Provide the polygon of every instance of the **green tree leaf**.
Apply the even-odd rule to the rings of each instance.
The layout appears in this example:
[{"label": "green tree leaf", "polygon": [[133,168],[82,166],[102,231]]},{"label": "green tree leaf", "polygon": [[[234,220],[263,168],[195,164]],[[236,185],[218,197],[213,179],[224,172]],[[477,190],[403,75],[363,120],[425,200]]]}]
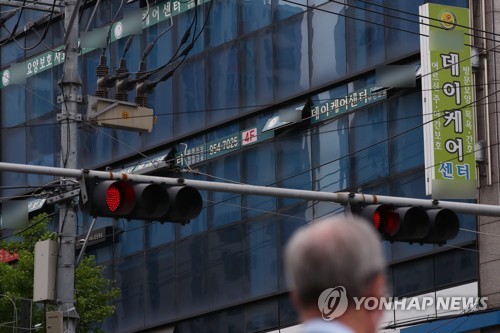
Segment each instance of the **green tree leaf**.
[{"label": "green tree leaf", "polygon": [[[50,220],[46,214],[41,214],[31,220],[29,226],[18,234],[19,238],[15,241],[0,240],[0,249],[5,249],[12,252],[16,252],[19,256],[19,260],[15,263],[6,263],[0,262],[0,332],[12,332],[12,327],[20,327],[21,319],[21,307],[22,299],[30,300],[33,298],[34,254],[35,244],[39,241],[50,239],[57,240],[57,234],[48,230],[48,224]],[[75,306],[80,317],[77,328],[77,332],[103,332],[99,328],[99,324],[114,313],[115,309],[113,302],[120,294],[119,289],[115,287],[113,282],[103,276],[104,267],[96,264],[94,256],[85,256],[76,269],[75,284]],[[32,324],[44,323],[45,311],[53,311],[56,306],[52,304],[32,304]],[[42,332],[45,330],[41,329],[35,332]]]}]

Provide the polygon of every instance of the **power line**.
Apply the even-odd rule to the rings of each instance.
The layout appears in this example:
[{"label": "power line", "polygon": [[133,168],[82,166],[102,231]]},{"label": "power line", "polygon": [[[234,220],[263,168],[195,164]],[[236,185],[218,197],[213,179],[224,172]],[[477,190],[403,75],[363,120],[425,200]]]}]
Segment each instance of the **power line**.
[{"label": "power line", "polygon": [[[442,28],[428,23],[425,23],[402,17],[393,15],[383,12],[381,12],[367,8],[358,6],[351,4],[347,4],[348,8],[353,8],[361,10],[368,12],[382,15],[386,17],[394,18],[400,20],[405,21],[419,25]],[[444,21],[439,19],[438,19],[408,12],[397,9],[391,8],[381,5],[374,3],[369,3],[369,5],[380,7],[404,14],[413,15],[422,18],[441,23],[448,23]],[[483,39],[490,41],[496,42],[500,42],[500,41],[486,37],[475,36],[469,33],[463,33],[467,36]],[[486,31],[463,25],[456,24],[457,27],[468,29],[475,31],[482,32]],[[334,3],[345,5],[345,3],[337,0],[329,0],[329,2]],[[426,35],[418,33],[419,35],[425,37],[430,37]],[[364,3],[368,3],[368,2],[361,0],[356,0]],[[489,33],[496,36],[500,36],[500,35],[493,33]],[[390,28],[395,28],[388,26],[384,26]]]},{"label": "power line", "polygon": [[[55,8],[57,0],[54,0],[52,5],[50,14],[49,15],[48,21],[46,24],[46,26],[42,35],[37,42],[33,45],[28,47],[21,47],[13,35],[13,37],[17,45],[23,49],[25,51],[34,49],[42,43],[46,37],[52,22],[51,23],[54,14],[55,12]],[[33,23],[33,25],[32,29],[33,29],[39,24],[38,20]],[[44,16],[40,19],[45,20],[45,16]]]},{"label": "power line", "polygon": [[[290,0],[283,0],[283,1],[299,6],[339,16],[346,18],[371,24],[395,30],[425,37],[429,37],[430,36],[418,32],[391,26],[382,23],[370,21],[360,18],[330,11],[321,7],[318,7],[305,4]],[[437,27],[432,25],[404,18],[399,17],[385,13],[376,11],[361,7],[350,4],[349,3],[349,7],[355,8],[366,11],[407,21],[417,24],[420,24],[433,27]],[[490,39],[486,37],[474,36],[476,38],[482,39],[486,39],[491,41],[500,42],[494,39]],[[475,47],[479,49],[484,49],[483,47],[466,44],[464,45],[468,46]],[[339,2],[334,0],[328,0],[331,2],[345,5],[343,2]],[[431,17],[419,16],[427,19],[440,21],[441,20],[429,18]],[[463,26],[472,30],[476,30],[475,28]],[[496,50],[490,50],[494,52],[499,52]],[[484,32],[481,29],[480,32]]]},{"label": "power line", "polygon": [[[428,19],[440,23],[447,23],[442,20],[410,12],[399,9],[394,8],[371,2],[364,0],[356,0],[356,1],[368,4],[372,6],[380,7],[381,8],[386,9],[404,14],[414,16],[419,18]],[[488,34],[495,36],[500,37],[500,34],[494,32],[490,32],[477,28],[467,26],[458,24],[455,25],[458,27],[464,28],[483,33]],[[500,42],[496,40],[483,37],[475,36],[470,34],[466,34],[475,38],[486,39],[491,41]],[[421,23],[416,21],[409,21],[412,22]],[[335,0],[328,0],[333,2]]]}]

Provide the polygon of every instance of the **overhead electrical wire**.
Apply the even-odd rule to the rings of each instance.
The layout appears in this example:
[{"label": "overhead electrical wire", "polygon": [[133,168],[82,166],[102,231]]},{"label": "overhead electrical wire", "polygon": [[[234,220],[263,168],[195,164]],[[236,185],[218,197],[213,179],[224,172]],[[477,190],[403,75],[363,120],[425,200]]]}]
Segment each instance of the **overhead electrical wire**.
[{"label": "overhead electrical wire", "polygon": [[122,8],[124,3],[124,0],[121,0],[120,4],[110,24],[109,25],[109,30],[108,28],[106,39],[105,46],[102,50],[101,54],[104,55],[107,49],[107,48],[111,41],[111,32],[113,24],[115,23]]},{"label": "overhead electrical wire", "polygon": [[[381,12],[371,9],[351,4],[347,4],[348,7],[360,10],[371,13],[382,15],[386,17],[397,19],[403,21],[409,22],[418,25],[422,25],[430,27],[437,27],[429,23],[425,23],[413,20],[408,18],[397,16],[383,12]],[[441,23],[445,23],[443,20],[438,19],[417,14],[410,14],[425,19]],[[466,29],[470,29],[475,31],[484,32],[484,30],[477,29],[467,26],[459,24],[456,24],[457,27],[461,27]],[[397,9],[382,6],[383,8],[402,13],[407,14],[411,13],[404,11],[400,11]],[[346,3],[336,0],[327,0],[331,3],[344,4]],[[500,41],[486,37],[480,37],[481,38],[489,41],[500,42]],[[464,35],[472,37],[479,37],[469,33],[465,32]],[[419,33],[419,35],[425,37],[430,37],[427,35]],[[370,4],[378,7],[381,6],[374,3],[370,3]],[[366,1],[358,0],[357,1],[365,2]],[[385,25],[386,28],[391,26]],[[475,46],[475,47],[482,48],[482,47]],[[492,35],[497,35],[496,33]]]},{"label": "overhead electrical wire", "polygon": [[[28,47],[24,47],[20,45],[17,41],[15,36],[13,36],[13,38],[18,46],[22,49],[26,51],[31,50],[39,46],[46,37],[50,27],[53,16],[55,12],[55,8],[57,0],[54,0],[52,5],[51,12],[50,12],[46,26],[42,35],[37,42],[33,45]],[[42,16],[42,17],[34,22],[32,28],[31,26],[29,30],[34,29],[37,25],[41,24],[41,22],[45,21],[46,17],[47,16]]]},{"label": "overhead electrical wire", "polygon": [[196,37],[193,36],[191,43],[179,54],[178,58],[183,57],[179,63],[171,70],[166,73],[158,79],[152,82],[147,84],[146,90],[150,91],[154,89],[158,83],[167,80],[172,77],[175,72],[183,63],[186,59],[189,53],[194,46],[194,45],[201,35],[205,28],[209,18],[214,1],[211,1],[202,27]]},{"label": "overhead electrical wire", "polygon": [[[323,12],[342,17],[375,25],[394,30],[405,32],[411,34],[418,35],[424,37],[428,37],[430,36],[415,31],[404,29],[397,27],[387,25],[384,23],[375,22],[340,13],[335,12],[319,7],[309,5],[301,3],[291,0],[282,0],[295,5],[300,6],[317,11]],[[476,48],[485,50],[485,48],[478,46],[466,44],[468,46],[476,47]],[[473,37],[481,39],[486,39],[486,37],[478,36]],[[389,15],[384,13],[380,12],[374,12],[381,15]],[[422,23],[410,20],[412,22],[416,24],[424,24]],[[492,49],[488,51],[491,51],[496,53],[500,51]],[[363,10],[370,11],[361,7],[357,7]],[[500,39],[499,41],[493,39],[489,39],[500,43]],[[467,27],[472,30],[476,30],[475,28]],[[329,2],[338,2],[333,0],[329,0]],[[405,18],[400,18],[398,19],[405,20]],[[424,25],[433,26],[428,24]],[[356,7],[355,5],[351,7]]]},{"label": "overhead electrical wire", "polygon": [[[4,41],[0,42],[0,46],[3,46],[7,44],[13,37],[16,32],[18,27],[26,5],[26,0],[23,0],[23,2],[19,15],[11,33],[9,30],[10,36]],[[7,30],[5,27],[4,28]]]},{"label": "overhead electrical wire", "polygon": [[[414,13],[390,7],[375,3],[364,0],[356,0],[356,1],[368,4],[377,7],[397,12],[402,14],[414,16],[420,18],[427,19],[436,22],[442,23],[443,21],[439,19],[429,17]],[[460,24],[456,24],[457,28],[458,27],[464,28],[483,33],[495,36],[500,37],[500,33],[490,32],[486,31],[479,28],[470,27]],[[468,35],[477,38],[483,39],[483,37],[466,34]],[[499,42],[499,41],[492,39],[487,39],[492,41]],[[420,22],[414,21],[409,22],[414,22],[420,24]],[[333,1],[335,0],[328,0]]]}]

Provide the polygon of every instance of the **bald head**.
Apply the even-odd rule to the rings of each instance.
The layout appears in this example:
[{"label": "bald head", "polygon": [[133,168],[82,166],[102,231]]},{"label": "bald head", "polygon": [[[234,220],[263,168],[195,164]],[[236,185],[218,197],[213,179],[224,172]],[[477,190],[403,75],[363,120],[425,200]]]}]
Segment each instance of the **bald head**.
[{"label": "bald head", "polygon": [[363,295],[373,278],[384,271],[385,265],[379,236],[371,225],[366,221],[353,217],[337,216],[307,225],[296,232],[287,245],[285,253],[285,260],[288,280],[291,288],[301,306],[306,307],[317,307],[318,298],[325,289],[341,286],[345,287],[348,297],[359,297]]}]

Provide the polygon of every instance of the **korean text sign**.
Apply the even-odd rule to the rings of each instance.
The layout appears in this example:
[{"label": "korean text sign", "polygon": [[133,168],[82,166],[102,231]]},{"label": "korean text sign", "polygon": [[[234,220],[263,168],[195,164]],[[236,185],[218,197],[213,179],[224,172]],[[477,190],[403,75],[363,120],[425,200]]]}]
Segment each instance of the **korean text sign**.
[{"label": "korean text sign", "polygon": [[462,8],[432,4],[427,4],[420,7],[421,23],[420,27],[421,35],[422,85],[424,128],[424,142],[426,173],[426,193],[437,199],[466,199],[475,198],[476,188],[476,165],[474,152],[475,136],[474,94],[471,61],[471,55],[469,29],[469,12],[468,8]]}]

